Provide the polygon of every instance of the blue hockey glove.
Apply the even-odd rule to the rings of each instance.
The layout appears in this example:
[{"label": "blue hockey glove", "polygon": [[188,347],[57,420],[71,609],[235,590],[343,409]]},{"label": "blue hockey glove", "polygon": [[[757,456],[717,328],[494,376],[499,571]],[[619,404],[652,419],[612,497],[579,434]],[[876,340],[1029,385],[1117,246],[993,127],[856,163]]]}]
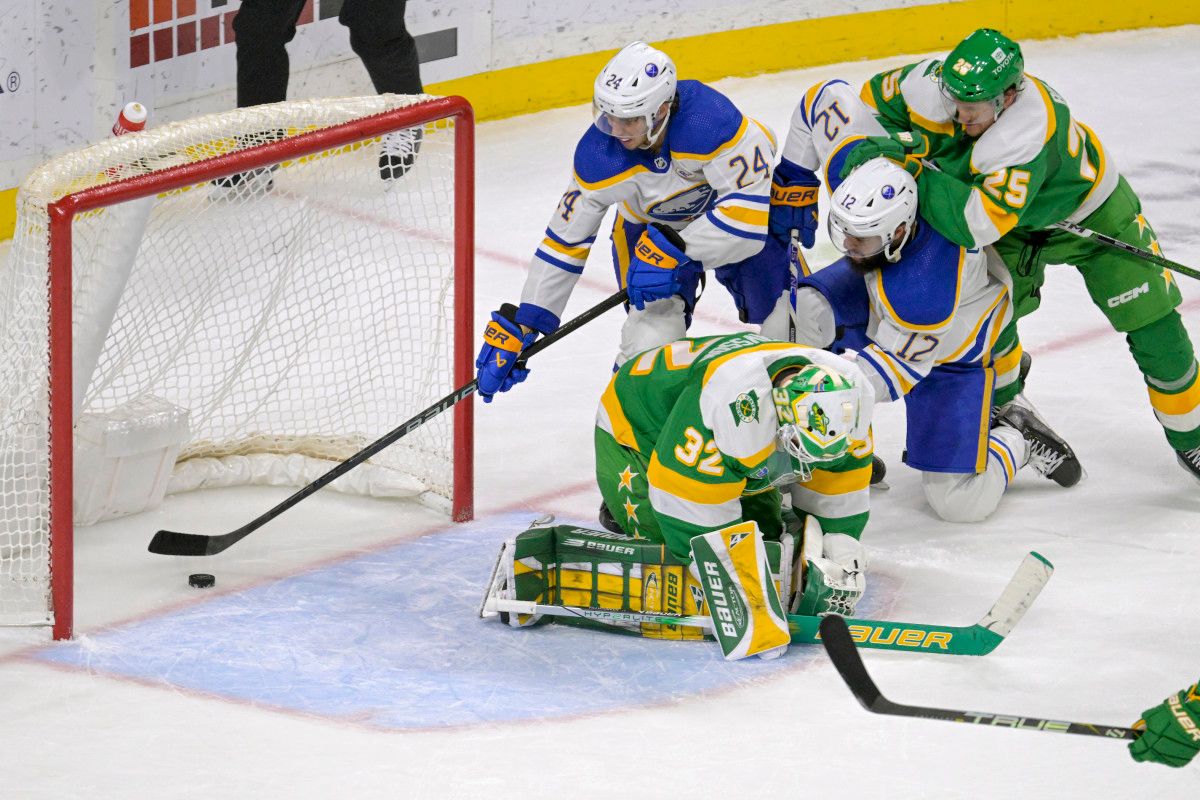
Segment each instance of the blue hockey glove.
[{"label": "blue hockey glove", "polygon": [[633,256],[626,278],[629,302],[638,310],[643,310],[647,302],[666,298],[678,293],[681,287],[678,270],[692,261],[684,254],[685,243],[677,232],[660,223],[652,223],[643,233],[635,244]]},{"label": "blue hockey glove", "polygon": [[898,163],[915,178],[919,176],[923,167],[921,159],[930,153],[929,137],[919,134],[903,131],[887,136],[870,136],[855,144],[846,157],[839,176],[844,179],[857,167],[877,157],[885,157]]},{"label": "blue hockey glove", "polygon": [[783,160],[775,169],[772,183],[769,222],[769,232],[778,241],[786,246],[790,244],[792,230],[798,230],[801,244],[806,248],[813,248],[818,220],[818,196],[821,183],[815,172]]},{"label": "blue hockey glove", "polygon": [[491,319],[484,331],[484,343],[476,360],[478,392],[485,402],[490,403],[496,393],[507,391],[528,376],[529,369],[516,367],[520,352],[534,341],[537,335],[536,330],[525,333],[515,321],[517,307],[506,303],[497,311],[492,312]]}]

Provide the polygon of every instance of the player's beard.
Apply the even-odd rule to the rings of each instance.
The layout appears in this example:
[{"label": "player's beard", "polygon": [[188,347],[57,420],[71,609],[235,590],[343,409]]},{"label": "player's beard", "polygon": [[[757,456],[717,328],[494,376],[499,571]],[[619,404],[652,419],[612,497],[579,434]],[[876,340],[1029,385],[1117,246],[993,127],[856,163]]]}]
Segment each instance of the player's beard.
[{"label": "player's beard", "polygon": [[874,255],[863,259],[858,259],[848,256],[847,259],[853,272],[864,277],[886,266],[890,263],[882,251]]}]

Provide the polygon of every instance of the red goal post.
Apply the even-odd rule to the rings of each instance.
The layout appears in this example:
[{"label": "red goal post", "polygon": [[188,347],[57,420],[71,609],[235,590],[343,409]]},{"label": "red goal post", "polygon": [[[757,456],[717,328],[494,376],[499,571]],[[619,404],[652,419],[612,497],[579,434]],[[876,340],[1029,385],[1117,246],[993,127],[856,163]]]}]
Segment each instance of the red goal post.
[{"label": "red goal post", "polygon": [[[110,441],[132,429],[157,446],[168,429],[186,430],[178,451],[180,463],[217,471],[214,485],[249,482],[305,484],[435,398],[473,378],[474,137],[472,108],[464,99],[386,96],[274,104],[178,123],[88,148],[102,160],[69,175],[66,183],[87,184],[39,205],[34,175],[23,186],[11,263],[41,259],[21,235],[37,240],[38,207],[47,216],[46,373],[30,391],[45,396],[45,432],[29,414],[0,427],[0,454],[18,452],[0,467],[0,494],[19,486],[18,522],[0,528],[0,622],[53,625],[54,638],[70,638],[74,626],[74,530],[81,503],[74,457],[85,423],[111,436],[98,450],[135,459]],[[384,472],[345,489],[375,495],[413,494],[432,502],[443,496],[455,521],[473,515],[473,404],[459,403],[449,430],[435,427],[379,468]],[[406,175],[386,180],[377,161],[399,131],[416,132],[417,155]],[[265,456],[267,476],[229,470]],[[40,610],[36,598],[43,560],[50,592]],[[22,291],[0,289],[0,303],[14,309]],[[103,235],[80,232],[107,216]],[[30,620],[12,622],[30,604]],[[118,515],[122,510],[101,506],[98,514]],[[17,324],[0,330],[6,344]]]}]

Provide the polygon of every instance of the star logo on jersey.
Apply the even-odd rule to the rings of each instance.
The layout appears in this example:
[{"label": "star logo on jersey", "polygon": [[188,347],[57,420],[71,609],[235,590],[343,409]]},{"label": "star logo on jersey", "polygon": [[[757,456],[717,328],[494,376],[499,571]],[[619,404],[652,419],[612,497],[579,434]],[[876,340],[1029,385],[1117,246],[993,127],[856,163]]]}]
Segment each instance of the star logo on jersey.
[{"label": "star logo on jersey", "polygon": [[735,422],[736,427],[743,423],[757,422],[759,418],[759,401],[755,390],[750,390],[739,395],[729,406]]},{"label": "star logo on jersey", "polygon": [[622,472],[618,473],[619,483],[618,490],[624,489],[632,492],[632,479],[641,473],[631,471],[631,465],[627,464]]},{"label": "star logo on jersey", "polygon": [[1139,212],[1135,217],[1134,220],[1138,227],[1139,233],[1139,237],[1143,237],[1148,226],[1148,222],[1142,213]]},{"label": "star logo on jersey", "polygon": [[623,507],[627,515],[627,521],[640,522],[636,514],[637,504],[633,504],[629,499],[626,499],[623,505]]}]

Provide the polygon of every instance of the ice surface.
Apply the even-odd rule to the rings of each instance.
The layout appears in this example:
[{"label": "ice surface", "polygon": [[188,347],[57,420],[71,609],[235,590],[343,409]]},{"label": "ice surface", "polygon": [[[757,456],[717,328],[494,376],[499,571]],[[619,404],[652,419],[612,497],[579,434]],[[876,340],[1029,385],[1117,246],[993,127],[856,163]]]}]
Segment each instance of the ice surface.
[{"label": "ice surface", "polygon": [[[202,561],[218,585],[204,592],[186,586],[198,560],[150,556],[144,547],[157,527],[226,531],[286,496],[286,489],[227,489],[168,498],[162,508],[136,518],[100,524],[79,533],[76,642],[46,646],[43,632],[0,631],[0,797],[41,798],[632,796],[995,798],[1200,798],[1200,763],[1179,771],[1131,762],[1119,742],[872,716],[858,708],[818,648],[798,646],[776,663],[725,664],[708,644],[645,641],[555,627],[515,632],[472,616],[499,541],[544,512],[586,522],[599,503],[592,476],[591,423],[617,341],[618,311],[538,355],[529,381],[490,405],[477,405],[477,523],[458,527],[419,505],[320,494],[225,553]],[[1007,641],[989,657],[974,659],[868,651],[864,657],[884,692],[897,701],[1128,725],[1147,707],[1200,676],[1200,489],[1173,463],[1122,338],[1107,327],[1073,270],[1051,269],[1041,311],[1021,324],[1025,347],[1035,356],[1029,394],[1083,460],[1090,478],[1071,491],[1023,473],[994,517],[976,526],[937,521],[924,503],[917,474],[901,465],[903,410],[884,406],[877,416],[878,452],[889,462],[891,491],[877,494],[866,541],[873,557],[866,610],[878,616],[952,624],[973,624],[994,600],[1026,550],[1039,550],[1058,567],[1049,587]],[[1196,198],[1200,183],[1200,27],[1183,27],[1028,44],[1028,67],[1064,95],[1137,190],[1170,258],[1200,267]],[[518,295],[525,265],[563,188],[574,143],[591,118],[577,106],[479,127],[478,317]],[[909,59],[893,58],[718,83],[746,111],[782,133],[801,91],[817,80],[840,76],[854,82]],[[604,249],[599,246],[566,315],[579,313],[614,291]],[[701,302],[695,333],[736,329],[731,301],[714,285]],[[1189,330],[1199,338],[1200,286],[1181,278]]]}]

